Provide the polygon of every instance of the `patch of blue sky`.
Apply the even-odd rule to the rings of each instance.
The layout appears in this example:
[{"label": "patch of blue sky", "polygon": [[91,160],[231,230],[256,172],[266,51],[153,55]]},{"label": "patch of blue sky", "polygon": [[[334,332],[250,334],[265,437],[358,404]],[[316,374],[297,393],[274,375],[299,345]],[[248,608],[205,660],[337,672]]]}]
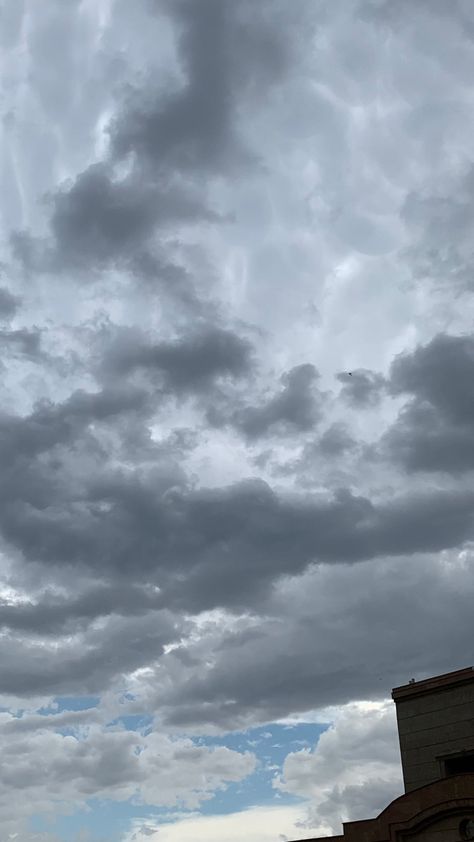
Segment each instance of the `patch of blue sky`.
[{"label": "patch of blue sky", "polygon": [[250,751],[256,755],[259,762],[254,773],[242,781],[229,784],[227,788],[216,793],[212,800],[205,802],[201,805],[200,812],[204,815],[226,814],[258,805],[265,806],[272,804],[287,805],[299,803],[304,799],[276,790],[272,785],[273,778],[280,773],[285,759],[288,754],[305,748],[313,750],[320,736],[330,726],[311,723],[301,723],[291,726],[275,723],[252,729],[245,732],[233,732],[223,736],[194,738],[194,742],[199,745],[214,746],[224,746],[236,751]]},{"label": "patch of blue sky", "polygon": [[237,751],[251,751],[256,754],[259,759],[265,758],[274,765],[281,765],[288,753],[296,751],[302,748],[314,748],[318,741],[321,734],[329,728],[329,724],[301,723],[290,725],[285,725],[278,723],[252,728],[244,732],[232,732],[226,735],[211,737],[198,737],[193,739],[196,744],[209,746],[216,745],[222,745]]},{"label": "patch of blue sky", "polygon": [[[48,832],[57,836],[63,842],[76,842],[82,833],[88,841],[93,842],[111,842],[120,839],[126,832],[134,819],[149,819],[152,814],[150,808],[134,806],[130,801],[119,802],[110,800],[104,801],[90,799],[87,803],[88,811],[78,811],[71,815],[65,816],[58,816],[54,821],[37,816],[33,817],[30,823],[31,831],[38,834]],[[156,815],[155,809],[152,815]]]},{"label": "patch of blue sky", "polygon": [[98,707],[100,702],[100,698],[96,696],[57,696],[52,701],[49,707],[40,708],[37,712],[42,715],[51,715],[60,713],[64,711],[80,711]]},{"label": "patch of blue sky", "polygon": [[30,821],[30,831],[37,834],[46,833],[54,834],[63,842],[76,842],[81,833],[90,842],[115,842],[123,837],[129,830],[134,821],[139,820],[144,824],[166,823],[176,820],[176,814],[187,815],[196,814],[196,810],[188,811],[178,804],[173,808],[159,808],[135,804],[132,799],[120,802],[109,800],[102,800],[90,799],[87,803],[87,811],[81,810],[70,815],[58,816],[53,820],[49,817],[34,816]]},{"label": "patch of blue sky", "polygon": [[145,736],[152,731],[153,716],[145,714],[131,714],[129,715],[122,715],[107,723],[107,728],[112,728],[118,726],[122,726],[125,730],[132,731],[136,731]]}]

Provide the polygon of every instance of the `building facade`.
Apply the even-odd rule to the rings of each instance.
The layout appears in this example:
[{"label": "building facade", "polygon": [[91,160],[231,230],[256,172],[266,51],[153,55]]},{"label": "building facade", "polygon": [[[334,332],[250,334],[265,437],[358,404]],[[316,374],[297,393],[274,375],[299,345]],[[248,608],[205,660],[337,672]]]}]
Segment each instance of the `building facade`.
[{"label": "building facade", "polygon": [[412,680],[407,684],[393,689],[391,698],[395,701],[405,793],[389,804],[376,818],[343,823],[343,835],[311,838],[299,842],[466,842],[474,839],[474,666],[418,682]]}]

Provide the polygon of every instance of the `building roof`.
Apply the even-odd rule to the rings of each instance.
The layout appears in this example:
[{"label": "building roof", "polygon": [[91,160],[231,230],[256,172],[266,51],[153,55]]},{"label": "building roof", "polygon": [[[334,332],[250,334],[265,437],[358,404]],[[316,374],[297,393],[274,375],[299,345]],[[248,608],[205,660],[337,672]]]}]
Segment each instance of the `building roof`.
[{"label": "building roof", "polygon": [[413,680],[406,684],[392,689],[392,699],[396,702],[406,698],[452,687],[464,683],[474,681],[474,667],[471,666],[463,669],[432,677],[418,682]]}]

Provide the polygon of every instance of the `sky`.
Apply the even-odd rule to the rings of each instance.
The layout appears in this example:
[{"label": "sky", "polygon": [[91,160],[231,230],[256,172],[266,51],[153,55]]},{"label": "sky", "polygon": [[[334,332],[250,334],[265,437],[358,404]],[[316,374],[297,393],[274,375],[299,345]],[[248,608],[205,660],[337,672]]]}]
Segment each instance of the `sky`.
[{"label": "sky", "polygon": [[0,2],[1,155],[0,176],[0,816],[2,839],[20,842],[280,842],[342,832],[342,822],[374,817],[403,790],[392,687],[472,665],[474,524],[474,335],[472,331],[474,200],[474,5],[468,0],[164,0],[4,0]]}]

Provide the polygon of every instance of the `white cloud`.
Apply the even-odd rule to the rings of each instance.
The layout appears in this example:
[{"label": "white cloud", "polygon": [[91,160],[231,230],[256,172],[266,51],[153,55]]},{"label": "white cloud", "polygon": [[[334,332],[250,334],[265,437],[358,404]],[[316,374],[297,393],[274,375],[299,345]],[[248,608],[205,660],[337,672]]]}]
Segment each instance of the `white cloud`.
[{"label": "white cloud", "polygon": [[[144,804],[169,807],[178,806],[192,810],[233,781],[240,781],[254,771],[256,760],[254,754],[237,752],[221,746],[210,748],[193,744],[190,739],[165,736],[153,731],[146,736],[116,727],[108,730],[95,723],[96,711],[74,713],[70,711],[45,717],[24,715],[19,721],[5,713],[1,714],[2,756],[0,760],[0,819],[4,828],[11,827],[33,813],[60,814],[84,805],[88,798],[123,800],[134,797]],[[15,795],[20,789],[29,796],[19,804]],[[75,736],[62,734],[51,730],[55,727],[71,731]]]},{"label": "white cloud", "polygon": [[142,831],[138,822],[131,832],[124,837],[123,842],[183,842],[240,842],[244,839],[248,842],[280,842],[285,837],[291,840],[301,838],[301,828],[297,827],[301,810],[297,807],[285,807],[256,807],[222,816],[213,816],[185,819],[170,825],[165,824],[157,825],[154,833],[152,824]]},{"label": "white cloud", "polygon": [[399,751],[395,709],[393,702],[375,703],[352,703],[339,709],[330,728],[321,735],[314,750],[305,749],[288,754],[284,762],[282,774],[276,777],[273,784],[277,789],[309,799],[308,814],[305,826],[327,822],[335,835],[342,832],[342,822],[374,817],[403,792],[403,784]]}]

